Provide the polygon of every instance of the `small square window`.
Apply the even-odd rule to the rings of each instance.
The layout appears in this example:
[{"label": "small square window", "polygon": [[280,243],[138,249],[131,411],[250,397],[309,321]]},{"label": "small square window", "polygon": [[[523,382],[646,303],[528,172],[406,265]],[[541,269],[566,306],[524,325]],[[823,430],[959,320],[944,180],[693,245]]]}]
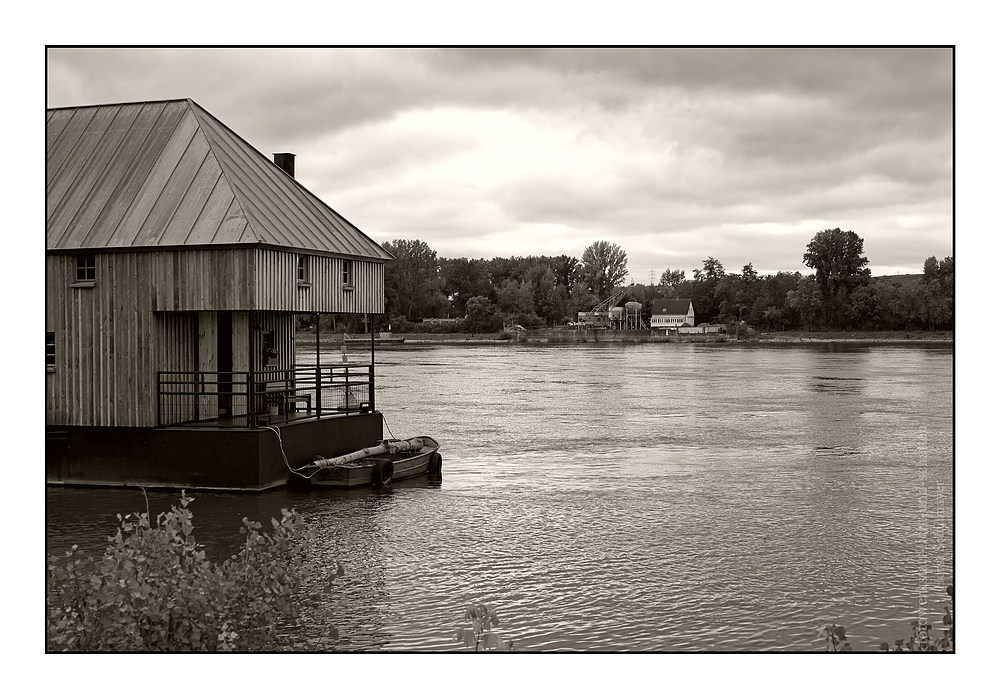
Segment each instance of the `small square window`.
[{"label": "small square window", "polygon": [[343,260],[343,278],[342,282],[344,287],[353,287],[353,267],[352,260]]},{"label": "small square window", "polygon": [[96,255],[77,255],[76,281],[96,281]]}]

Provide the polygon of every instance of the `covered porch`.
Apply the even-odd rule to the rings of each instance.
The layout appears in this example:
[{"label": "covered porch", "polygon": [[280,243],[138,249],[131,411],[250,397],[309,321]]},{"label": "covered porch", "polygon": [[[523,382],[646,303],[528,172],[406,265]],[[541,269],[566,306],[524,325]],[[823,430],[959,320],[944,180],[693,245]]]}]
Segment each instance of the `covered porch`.
[{"label": "covered porch", "polygon": [[361,414],[375,412],[375,396],[374,364],[329,363],[247,371],[160,371],[157,378],[157,427],[182,426],[186,428],[248,429],[339,415]]}]

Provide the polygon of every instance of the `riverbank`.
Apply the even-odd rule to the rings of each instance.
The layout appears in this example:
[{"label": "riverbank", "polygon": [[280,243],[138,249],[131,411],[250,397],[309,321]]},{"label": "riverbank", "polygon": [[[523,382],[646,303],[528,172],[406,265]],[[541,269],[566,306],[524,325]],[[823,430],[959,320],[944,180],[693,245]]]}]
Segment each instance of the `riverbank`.
[{"label": "riverbank", "polygon": [[850,332],[828,331],[783,331],[783,332],[758,333],[753,340],[765,343],[808,343],[812,342],[829,343],[924,343],[954,344],[954,331],[858,331]]},{"label": "riverbank", "polygon": [[[383,339],[376,337],[375,341],[376,347],[395,346],[402,343],[411,344],[459,344],[466,345],[489,344],[507,344],[515,341],[512,335],[503,333],[489,334],[445,333],[393,333],[391,338]],[[321,333],[320,342],[321,347],[335,347],[345,343],[344,333]],[[362,335],[348,335],[345,340],[349,348],[356,348],[363,345],[367,348],[370,344],[370,338]],[[296,339],[296,347],[315,347],[316,343],[315,335],[304,336],[300,335]]]},{"label": "riverbank", "polygon": [[[779,332],[758,333],[743,342],[774,343],[852,343],[867,344],[926,343],[954,344],[954,331],[856,331],[852,332],[830,331],[783,331]],[[392,346],[400,343],[413,344],[439,344],[490,345],[537,341],[544,337],[546,331],[526,332],[516,338],[510,333],[473,334],[463,333],[393,333],[391,338],[376,338],[376,346]],[[679,339],[675,337],[666,338],[658,333],[655,340],[637,335],[628,341],[639,342],[705,342],[704,336],[694,335]],[[320,337],[321,346],[335,347],[346,342],[343,333],[323,333]],[[368,346],[371,339],[365,336],[347,336],[346,341],[349,347]],[[315,347],[315,335],[300,335],[296,341],[298,347]],[[621,342],[624,338],[608,336],[605,340],[596,339],[591,332],[585,341],[581,336],[580,342]],[[736,344],[736,339],[723,337],[713,337],[708,341]],[[573,339],[567,336],[559,339],[566,344]]]}]

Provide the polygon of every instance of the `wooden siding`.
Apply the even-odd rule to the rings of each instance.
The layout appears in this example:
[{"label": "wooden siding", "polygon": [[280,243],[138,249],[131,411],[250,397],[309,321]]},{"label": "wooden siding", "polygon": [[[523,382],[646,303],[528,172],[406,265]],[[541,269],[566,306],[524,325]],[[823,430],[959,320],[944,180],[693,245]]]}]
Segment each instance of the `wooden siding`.
[{"label": "wooden siding", "polygon": [[46,330],[55,333],[55,371],[46,374],[47,420],[49,424],[105,426],[151,426],[156,424],[157,370],[191,371],[196,369],[197,318],[189,314],[153,314],[153,291],[148,281],[151,272],[149,257],[137,254],[96,255],[97,278],[93,288],[74,288],[76,257],[71,255],[52,255],[48,257],[47,280]]},{"label": "wooden siding", "polygon": [[[373,289],[381,290],[382,264],[352,261],[355,291],[343,291],[341,259],[315,256],[310,260],[311,288],[301,290],[296,286],[296,253],[253,250],[174,251],[95,254],[96,279],[92,288],[75,288],[76,255],[50,254],[47,258],[46,291],[46,331],[54,332],[56,370],[46,374],[46,412],[48,425],[153,426],[157,424],[157,371],[217,371],[218,311],[232,311],[232,370],[238,372],[262,368],[262,333],[272,331],[279,361],[270,368],[291,368],[294,363],[294,312],[381,313],[382,303],[376,304]],[[259,256],[265,263],[270,292],[251,293],[257,286],[238,281],[252,278]],[[226,303],[242,304],[241,298],[274,306],[260,311]],[[246,277],[240,261],[255,261]]]},{"label": "wooden siding", "polygon": [[153,271],[152,284],[155,297],[155,311],[197,311],[250,310],[255,306],[254,280],[252,275],[254,251],[250,249],[195,249],[189,250],[160,251],[145,253],[150,260]]},{"label": "wooden siding", "polygon": [[298,253],[258,248],[159,251],[147,253],[152,265],[152,292],[155,296],[155,311],[279,310],[300,313],[384,313],[384,264],[362,260],[352,260],[353,291],[344,289],[342,283],[344,259],[315,255],[309,255],[309,286],[299,287],[297,277]]},{"label": "wooden siding", "polygon": [[353,290],[347,290],[342,285],[344,260],[336,257],[308,255],[308,286],[299,286],[297,278],[297,261],[300,253],[262,249],[257,251],[256,264],[258,284],[256,309],[290,310],[297,313],[334,313],[379,314],[384,312],[384,263],[352,259]]},{"label": "wooden siding", "polygon": [[[270,312],[265,311],[251,313],[255,331],[253,339],[253,371],[283,369],[292,369],[295,362],[294,325],[294,314],[285,312]],[[263,335],[268,332],[273,333],[274,345],[277,355],[275,362],[269,366],[264,367],[262,341]]]}]

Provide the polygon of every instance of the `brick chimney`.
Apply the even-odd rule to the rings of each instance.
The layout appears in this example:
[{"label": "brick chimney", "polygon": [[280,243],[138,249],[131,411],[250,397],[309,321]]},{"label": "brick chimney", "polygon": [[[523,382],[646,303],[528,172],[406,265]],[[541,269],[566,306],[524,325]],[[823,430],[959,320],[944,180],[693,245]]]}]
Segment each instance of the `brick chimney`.
[{"label": "brick chimney", "polygon": [[273,153],[274,163],[287,174],[294,179],[295,175],[294,171],[295,159],[295,154],[291,153]]}]

